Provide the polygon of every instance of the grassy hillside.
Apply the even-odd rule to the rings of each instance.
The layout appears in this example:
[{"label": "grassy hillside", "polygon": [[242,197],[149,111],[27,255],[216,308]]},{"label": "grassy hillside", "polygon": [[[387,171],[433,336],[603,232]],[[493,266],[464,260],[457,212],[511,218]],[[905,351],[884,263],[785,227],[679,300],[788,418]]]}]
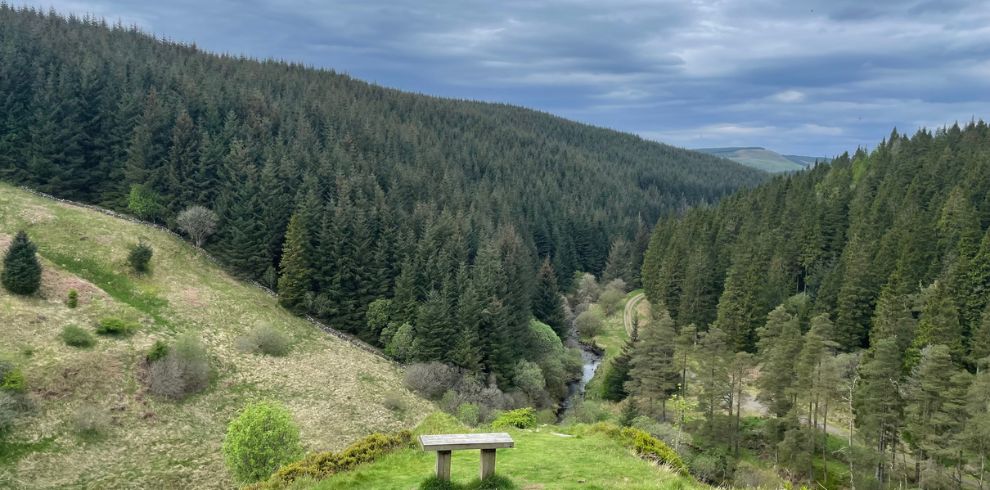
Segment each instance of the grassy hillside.
[{"label": "grassy hillside", "polygon": [[[0,356],[23,367],[34,408],[32,415],[20,419],[6,445],[0,448],[0,487],[35,488],[69,487],[228,488],[233,484],[219,453],[227,423],[244,404],[258,399],[277,399],[289,408],[300,427],[306,449],[337,449],[374,430],[391,430],[415,425],[429,409],[428,404],[402,389],[399,367],[327,334],[280,308],[266,292],[231,278],[196,249],[164,232],[89,210],[52,201],[0,183],[0,249],[5,249],[16,230],[25,229],[39,248],[45,270],[40,294],[30,298],[14,297],[0,289]],[[183,332],[192,332],[206,344],[212,356],[213,381],[206,391],[176,404],[148,394],[140,380],[144,354],[156,339],[172,339]],[[98,337],[96,346],[86,349],[67,347],[58,336],[65,325],[76,325],[92,332],[95,322],[110,316],[141,322],[140,331],[127,338]],[[275,358],[242,352],[234,347],[237,338],[258,325],[268,325],[291,336],[293,345],[288,356]],[[73,417],[81,407],[92,407],[110,421],[109,431],[97,439],[74,436]],[[155,252],[150,276],[129,274],[125,260],[129,246],[141,239],[151,244]],[[64,303],[70,288],[79,291],[79,307],[71,310]],[[386,396],[400,399],[404,409],[387,409],[383,403]]]},{"label": "grassy hillside", "polygon": [[801,170],[811,165],[816,161],[824,160],[823,158],[793,155],[783,155],[776,152],[759,147],[727,147],[723,148],[704,148],[697,151],[725,158],[750,167],[772,173],[789,172]]},{"label": "grassy hillside", "polygon": [[[709,488],[688,477],[680,476],[669,470],[642,459],[618,441],[585,424],[567,428],[544,426],[531,430],[509,430],[516,444],[516,448],[499,450],[496,462],[498,474],[507,477],[521,489],[619,489],[628,490]],[[317,483],[301,484],[298,487],[323,490],[354,489],[414,489],[434,472],[435,454],[414,448],[399,451],[354,471],[340,474]],[[477,478],[480,456],[478,451],[455,451],[452,460],[452,481],[457,484],[465,484]],[[457,433],[471,430],[441,415],[430,417],[417,429],[417,433]]]}]

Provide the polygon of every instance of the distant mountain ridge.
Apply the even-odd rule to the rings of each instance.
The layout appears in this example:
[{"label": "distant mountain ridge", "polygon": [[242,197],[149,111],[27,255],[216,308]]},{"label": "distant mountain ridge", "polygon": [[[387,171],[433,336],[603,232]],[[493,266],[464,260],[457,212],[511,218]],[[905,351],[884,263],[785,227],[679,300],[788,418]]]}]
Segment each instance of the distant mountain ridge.
[{"label": "distant mountain ridge", "polygon": [[816,161],[820,162],[829,160],[827,158],[797,155],[784,155],[762,147],[729,147],[701,148],[694,150],[728,159],[744,165],[771,173],[790,172],[801,170],[814,165]]}]

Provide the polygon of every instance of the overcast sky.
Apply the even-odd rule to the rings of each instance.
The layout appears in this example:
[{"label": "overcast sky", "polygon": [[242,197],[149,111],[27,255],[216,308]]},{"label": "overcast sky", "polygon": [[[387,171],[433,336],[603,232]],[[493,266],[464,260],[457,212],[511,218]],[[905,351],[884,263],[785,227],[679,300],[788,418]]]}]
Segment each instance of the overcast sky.
[{"label": "overcast sky", "polygon": [[51,0],[29,4],[66,13],[93,14],[215,51],[291,60],[332,69],[387,86],[435,95],[503,102],[539,109],[584,122],[628,131],[681,147],[764,146],[785,153],[830,157],[862,145],[872,147],[894,127],[906,131],[990,117],[990,0],[683,0],[661,1],[623,0],[416,0],[396,2],[315,0],[174,0]]}]

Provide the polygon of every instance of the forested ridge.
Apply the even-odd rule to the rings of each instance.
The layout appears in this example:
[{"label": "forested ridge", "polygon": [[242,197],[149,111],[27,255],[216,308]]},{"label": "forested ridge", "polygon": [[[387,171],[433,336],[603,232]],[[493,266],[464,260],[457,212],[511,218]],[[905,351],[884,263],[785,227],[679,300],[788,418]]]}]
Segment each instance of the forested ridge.
[{"label": "forested ridge", "polygon": [[193,205],[201,217],[216,213],[216,231],[204,246],[234,271],[277,289],[285,307],[315,316],[380,346],[399,360],[441,360],[477,373],[493,373],[511,387],[516,360],[530,336],[531,303],[543,260],[564,289],[578,270],[601,275],[610,263],[613,275],[635,283],[650,226],[661,214],[715,201],[740,187],[760,183],[763,174],[712,157],[506,105],[444,99],[400,92],[297,64],[204,53],[194,46],[153,38],[134,28],[2,5],[0,9],[0,178],[58,196],[129,212],[183,231],[178,215]]},{"label": "forested ridge", "polygon": [[[624,374],[632,391],[652,378],[650,396],[666,399],[675,393],[697,398],[704,420],[695,427],[709,449],[723,447],[737,459],[742,445],[787,470],[793,481],[870,488],[889,486],[932,488],[984,488],[990,444],[990,194],[990,128],[982,121],[909,135],[893,132],[872,151],[860,150],[800,173],[774,177],[773,181],[722,200],[718,205],[661,219],[654,230],[642,270],[645,292],[657,310],[665,342],[673,343],[675,353],[655,362],[649,376],[622,370],[613,384],[620,388]],[[740,416],[746,388],[752,384],[769,416],[765,428],[756,430]],[[837,451],[827,435],[829,417],[851,418],[848,428],[839,429],[847,447]],[[636,368],[637,351],[634,346],[622,361]]]}]

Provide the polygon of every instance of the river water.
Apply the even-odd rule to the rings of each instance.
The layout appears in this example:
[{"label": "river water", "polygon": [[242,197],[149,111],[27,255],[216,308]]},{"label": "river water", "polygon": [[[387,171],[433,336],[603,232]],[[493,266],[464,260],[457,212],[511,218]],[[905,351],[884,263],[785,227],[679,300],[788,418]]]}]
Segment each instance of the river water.
[{"label": "river water", "polygon": [[599,348],[578,342],[578,346],[581,352],[582,362],[582,375],[580,379],[575,380],[568,384],[568,391],[567,395],[560,405],[557,411],[557,416],[558,422],[562,422],[568,413],[578,402],[584,398],[586,386],[593,378],[603,358],[604,352]]}]

